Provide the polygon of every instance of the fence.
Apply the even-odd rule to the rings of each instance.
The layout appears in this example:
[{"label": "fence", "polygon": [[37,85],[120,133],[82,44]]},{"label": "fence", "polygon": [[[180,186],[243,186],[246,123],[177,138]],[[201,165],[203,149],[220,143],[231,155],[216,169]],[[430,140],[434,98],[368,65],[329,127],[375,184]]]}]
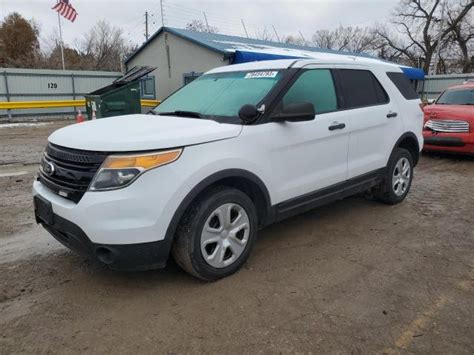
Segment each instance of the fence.
[{"label": "fence", "polygon": [[450,74],[442,75],[426,76],[424,82],[418,82],[418,92],[423,100],[432,100],[437,98],[439,94],[451,86],[457,85],[469,80],[474,80],[474,74],[473,73],[469,74]]},{"label": "fence", "polygon": [[[55,102],[77,100],[82,100],[84,95],[110,84],[116,79],[123,75],[119,72],[81,71],[41,70],[32,69],[0,68],[0,102],[20,102],[8,109],[6,104],[0,105],[0,120],[11,119],[18,116],[25,117],[30,116],[41,117],[54,115],[73,116],[77,108],[84,110],[84,107],[68,105],[57,105],[51,104],[44,106],[22,106],[22,103],[41,101],[48,102]],[[154,93],[146,93],[145,99],[155,99]],[[149,77],[142,82],[142,87],[150,80],[155,80]],[[76,101],[81,103],[84,101]]]}]

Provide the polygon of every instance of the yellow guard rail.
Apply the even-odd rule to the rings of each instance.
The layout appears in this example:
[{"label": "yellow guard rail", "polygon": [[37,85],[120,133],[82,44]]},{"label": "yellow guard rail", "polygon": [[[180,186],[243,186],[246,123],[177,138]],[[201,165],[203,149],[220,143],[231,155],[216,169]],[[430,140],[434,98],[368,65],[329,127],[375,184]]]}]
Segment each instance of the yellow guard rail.
[{"label": "yellow guard rail", "polygon": [[[20,101],[4,102],[0,102],[0,110],[21,109],[49,108],[74,107],[80,107],[85,106],[85,99],[80,100],[66,100],[44,101]],[[146,100],[141,100],[141,105],[147,107],[152,107],[156,106],[161,102],[158,100]]]}]

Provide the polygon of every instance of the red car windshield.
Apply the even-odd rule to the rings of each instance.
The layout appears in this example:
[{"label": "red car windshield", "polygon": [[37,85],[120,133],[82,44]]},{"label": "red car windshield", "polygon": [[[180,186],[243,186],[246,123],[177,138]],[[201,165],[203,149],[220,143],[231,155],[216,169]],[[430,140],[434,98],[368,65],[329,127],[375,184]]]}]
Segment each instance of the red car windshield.
[{"label": "red car windshield", "polygon": [[441,95],[436,102],[436,104],[457,105],[474,105],[474,88],[470,88],[468,89],[464,89],[448,90],[441,94]]}]

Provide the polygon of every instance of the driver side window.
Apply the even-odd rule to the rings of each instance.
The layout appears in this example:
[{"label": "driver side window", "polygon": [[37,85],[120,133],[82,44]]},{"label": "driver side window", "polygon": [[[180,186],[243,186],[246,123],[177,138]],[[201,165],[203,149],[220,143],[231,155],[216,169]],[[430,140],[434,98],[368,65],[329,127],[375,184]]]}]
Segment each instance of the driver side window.
[{"label": "driver side window", "polygon": [[334,84],[331,72],[329,69],[311,69],[302,73],[287,92],[278,106],[277,111],[280,111],[289,104],[296,103],[308,102],[313,104],[316,113],[323,113],[337,110],[337,98]]}]

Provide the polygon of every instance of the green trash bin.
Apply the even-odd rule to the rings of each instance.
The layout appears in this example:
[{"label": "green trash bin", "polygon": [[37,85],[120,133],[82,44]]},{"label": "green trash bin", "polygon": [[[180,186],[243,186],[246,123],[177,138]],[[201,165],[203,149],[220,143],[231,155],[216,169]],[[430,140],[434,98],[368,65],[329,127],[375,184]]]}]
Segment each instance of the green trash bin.
[{"label": "green trash bin", "polygon": [[140,79],[155,69],[154,67],[134,67],[122,77],[114,81],[112,84],[97,90],[85,96],[86,104],[86,108],[88,119],[99,118],[141,113],[140,90]]}]

